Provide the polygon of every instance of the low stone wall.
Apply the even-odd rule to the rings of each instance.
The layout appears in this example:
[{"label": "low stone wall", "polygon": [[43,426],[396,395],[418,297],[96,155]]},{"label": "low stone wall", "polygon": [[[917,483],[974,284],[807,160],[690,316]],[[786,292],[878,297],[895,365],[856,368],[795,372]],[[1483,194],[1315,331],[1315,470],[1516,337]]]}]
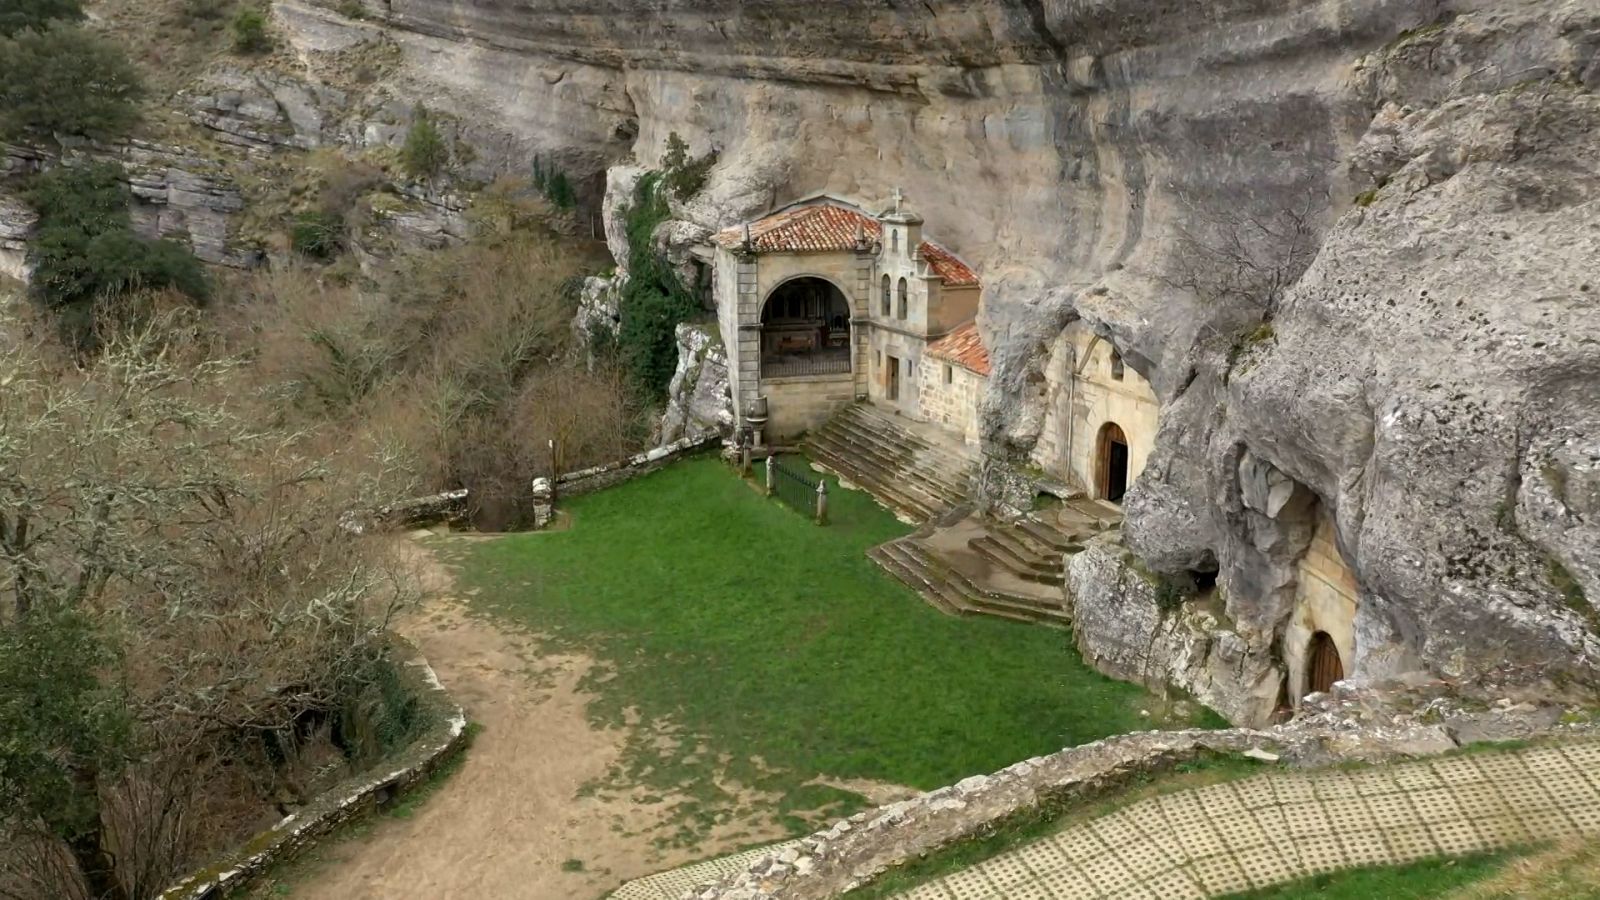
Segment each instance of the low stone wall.
[{"label": "low stone wall", "polygon": [[468,509],[469,490],[461,489],[398,502],[374,510],[350,511],[341,516],[340,525],[348,531],[357,534],[401,528],[412,528],[444,522],[456,522],[465,519]]},{"label": "low stone wall", "polygon": [[679,458],[722,444],[720,435],[712,434],[676,441],[613,463],[563,474],[556,478],[553,492],[549,478],[538,478],[533,482],[534,505],[533,528],[544,528],[553,516],[554,502],[603,490],[660,469]]},{"label": "low stone wall", "polygon": [[1268,730],[1236,729],[1138,733],[1118,736],[1014,764],[991,775],[976,776],[906,801],[863,812],[763,857],[739,873],[685,892],[683,900],[821,900],[861,887],[888,870],[963,841],[982,837],[1016,818],[1109,794],[1142,777],[1209,754],[1244,754],[1306,768],[1351,761],[1379,762],[1438,754],[1472,741],[1523,739],[1542,735],[1593,736],[1600,732],[1593,724],[1564,725],[1562,708],[1504,704],[1467,709],[1448,695],[1448,686],[1435,682],[1418,685],[1392,684],[1359,691],[1336,688],[1334,695],[1323,695],[1299,720]]},{"label": "low stone wall", "polygon": [[252,837],[233,852],[186,877],[161,894],[159,900],[216,900],[238,890],[271,866],[293,859],[344,823],[393,801],[424,780],[465,745],[467,720],[464,711],[447,692],[428,663],[414,646],[395,638],[401,664],[410,669],[424,709],[436,723],[395,758],[366,773],[351,776],[267,830]]}]

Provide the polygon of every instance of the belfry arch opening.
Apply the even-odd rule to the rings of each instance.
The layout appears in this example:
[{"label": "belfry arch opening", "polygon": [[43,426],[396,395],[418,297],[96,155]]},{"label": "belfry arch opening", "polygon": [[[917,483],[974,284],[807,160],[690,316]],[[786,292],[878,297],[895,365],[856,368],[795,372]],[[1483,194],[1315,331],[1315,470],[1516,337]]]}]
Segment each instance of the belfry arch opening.
[{"label": "belfry arch opening", "polygon": [[1128,439],[1118,424],[1108,422],[1100,430],[1097,443],[1097,486],[1100,498],[1108,502],[1120,504],[1126,494],[1129,484],[1129,473],[1130,459]]},{"label": "belfry arch opening", "polygon": [[851,315],[848,301],[839,288],[823,278],[807,276],[793,279],[782,284],[768,296],[761,313],[761,378],[846,373],[851,371]]}]

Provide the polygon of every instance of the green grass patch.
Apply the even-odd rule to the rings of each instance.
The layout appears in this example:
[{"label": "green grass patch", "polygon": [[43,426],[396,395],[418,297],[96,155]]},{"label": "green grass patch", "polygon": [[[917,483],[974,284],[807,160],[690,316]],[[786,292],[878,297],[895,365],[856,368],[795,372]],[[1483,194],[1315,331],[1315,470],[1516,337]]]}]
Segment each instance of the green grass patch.
[{"label": "green grass patch", "polygon": [[[831,525],[822,528],[769,500],[714,459],[696,459],[566,505],[575,525],[568,531],[446,545],[446,556],[460,565],[459,582],[478,608],[524,625],[558,646],[579,649],[600,661],[584,687],[595,692],[590,715],[605,726],[638,721],[618,769],[597,790],[638,786],[686,796],[672,842],[688,845],[740,804],[729,783],[775,795],[791,833],[816,825],[814,778],[868,779],[926,790],[1099,737],[1169,724],[1140,714],[1160,703],[1140,688],[1103,677],[1084,664],[1064,632],[1000,620],[951,618],[936,611],[864,556],[867,549],[908,530],[863,493],[830,487]],[[823,803],[827,815],[840,815],[864,805],[859,797],[835,795]],[[1205,724],[1222,724],[1206,711]]]},{"label": "green grass patch", "polygon": [[1513,855],[1505,853],[1497,853],[1458,858],[1440,858],[1400,866],[1357,869],[1325,874],[1271,888],[1231,895],[1223,900],[1301,900],[1305,898],[1324,898],[1330,900],[1421,900],[1446,896],[1450,892],[1496,875]]},{"label": "green grass patch", "polygon": [[1013,815],[986,832],[947,847],[884,874],[850,895],[865,900],[894,897],[925,883],[972,866],[1078,824],[1084,823],[1151,797],[1249,777],[1265,770],[1269,766],[1245,757],[1210,755],[1176,765],[1167,771],[1134,776],[1113,794],[1094,797],[1062,796]]}]

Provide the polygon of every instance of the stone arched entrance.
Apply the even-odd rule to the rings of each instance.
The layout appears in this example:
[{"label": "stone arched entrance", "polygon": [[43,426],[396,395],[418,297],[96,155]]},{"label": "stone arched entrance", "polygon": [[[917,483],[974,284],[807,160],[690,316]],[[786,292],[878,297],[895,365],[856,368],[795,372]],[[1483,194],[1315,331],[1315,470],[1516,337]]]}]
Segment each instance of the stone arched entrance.
[{"label": "stone arched entrance", "polygon": [[767,378],[850,373],[851,369],[851,313],[849,303],[843,292],[831,282],[821,277],[803,276],[786,281],[773,290],[764,303],[761,315],[761,378]]},{"label": "stone arched entrance", "polygon": [[1112,503],[1121,503],[1129,485],[1129,467],[1130,461],[1128,439],[1118,424],[1108,422],[1100,430],[1097,442],[1097,488],[1100,498]]},{"label": "stone arched entrance", "polygon": [[1313,634],[1306,651],[1307,669],[1307,694],[1316,693],[1325,693],[1331,690],[1333,685],[1344,678],[1343,664],[1333,638],[1327,632],[1319,631]]}]

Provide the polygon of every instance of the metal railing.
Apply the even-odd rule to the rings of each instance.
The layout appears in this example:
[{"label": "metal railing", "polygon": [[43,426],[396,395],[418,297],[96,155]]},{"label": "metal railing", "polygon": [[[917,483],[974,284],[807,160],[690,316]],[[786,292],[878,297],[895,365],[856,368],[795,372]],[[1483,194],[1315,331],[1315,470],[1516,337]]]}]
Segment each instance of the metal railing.
[{"label": "metal railing", "polygon": [[766,477],[765,481],[766,493],[798,512],[813,518],[819,524],[828,524],[828,500],[825,480],[819,478],[815,480],[783,464],[774,455],[767,458],[765,466]]},{"label": "metal railing", "polygon": [[849,350],[838,352],[820,352],[801,354],[765,355],[761,361],[761,378],[797,377],[851,373],[851,364]]}]

